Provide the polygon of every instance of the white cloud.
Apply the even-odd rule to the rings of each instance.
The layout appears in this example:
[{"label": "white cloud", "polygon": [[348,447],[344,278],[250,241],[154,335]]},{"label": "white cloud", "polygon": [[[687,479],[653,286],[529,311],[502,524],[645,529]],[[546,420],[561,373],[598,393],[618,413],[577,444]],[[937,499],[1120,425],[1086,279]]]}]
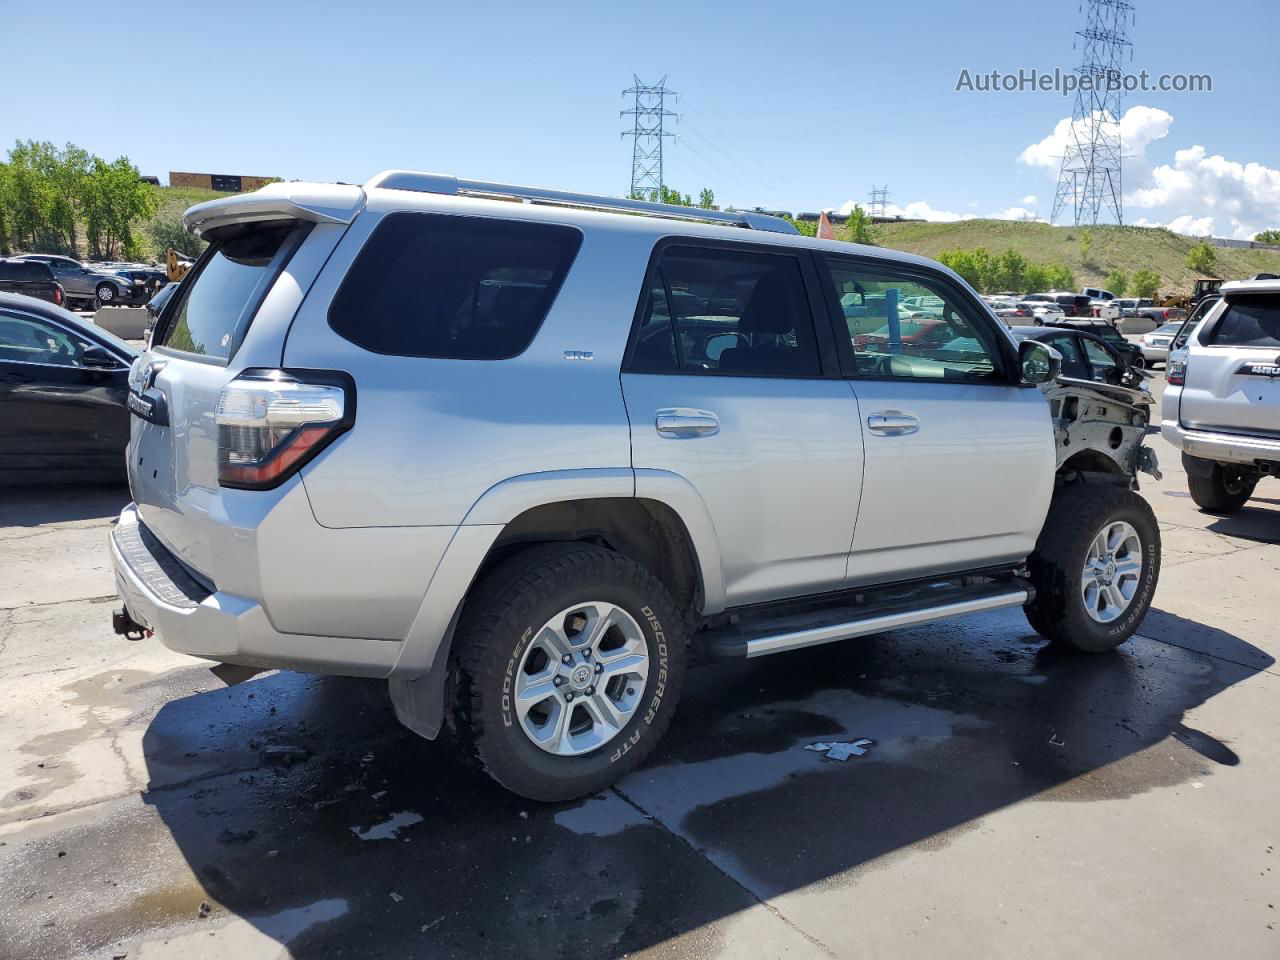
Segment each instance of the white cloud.
[{"label": "white cloud", "polygon": [[1244,163],[1228,160],[1221,155],[1212,155],[1200,144],[1176,152],[1172,163],[1155,166],[1150,173],[1149,185],[1135,190],[1125,198],[1127,204],[1144,209],[1162,209],[1180,212],[1169,224],[1169,229],[1195,234],[1218,232],[1240,239],[1250,239],[1260,231],[1280,224],[1280,170],[1255,162]]},{"label": "white cloud", "polygon": [[[1122,147],[1126,156],[1142,156],[1149,144],[1166,136],[1173,121],[1172,115],[1161,109],[1139,105],[1130,108],[1122,116],[1119,125]],[[1050,169],[1056,172],[1059,168],[1073,131],[1073,118],[1067,117],[1058,122],[1051,133],[1039,142],[1030,145],[1023,150],[1018,159],[1026,165]],[[1074,133],[1087,138],[1086,121],[1082,120],[1077,123]],[[1100,111],[1094,115],[1102,116]]]},{"label": "white cloud", "polygon": [[1021,205],[1028,207],[1035,207],[1039,201],[1035,194],[1024,196],[1021,201]]},{"label": "white cloud", "polygon": [[[1258,231],[1280,225],[1280,170],[1255,162],[1235,162],[1196,145],[1175,151],[1173,162],[1152,166],[1146,155],[1149,145],[1168,136],[1174,118],[1164,110],[1138,104],[1125,112],[1120,123],[1122,145],[1125,156],[1124,179],[1129,191],[1123,199],[1127,207],[1159,212],[1155,218],[1140,217],[1136,225],[1161,226],[1190,235],[1223,235],[1250,240]],[[1020,162],[1056,175],[1072,131],[1072,119],[1064,117],[1047,137],[1026,147],[1019,156]]]},{"label": "white cloud", "polygon": [[[962,214],[950,211],[935,209],[925,201],[915,201],[903,206],[891,203],[886,205],[885,210],[886,216],[910,219],[919,219],[938,222],[951,222],[976,218],[975,213]],[[867,205],[855,200],[849,200],[838,207],[838,212],[845,215],[851,213],[855,205],[860,205],[867,211]]]},{"label": "white cloud", "polygon": [[[1024,221],[1046,222],[1044,218],[1039,215],[1038,210],[1032,209],[1022,206],[1011,206],[991,215],[992,219]],[[1036,198],[1032,197],[1026,198],[1034,203]]]}]

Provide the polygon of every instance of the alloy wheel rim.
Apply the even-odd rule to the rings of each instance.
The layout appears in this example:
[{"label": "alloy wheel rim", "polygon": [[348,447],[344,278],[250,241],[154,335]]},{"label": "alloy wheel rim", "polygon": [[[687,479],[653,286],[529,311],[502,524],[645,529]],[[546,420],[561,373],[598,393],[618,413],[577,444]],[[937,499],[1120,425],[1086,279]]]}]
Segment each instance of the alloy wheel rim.
[{"label": "alloy wheel rim", "polygon": [[1141,540],[1135,528],[1126,521],[1112,521],[1104,525],[1091,541],[1082,571],[1081,598],[1086,611],[1096,623],[1111,623],[1125,613],[1132,604],[1140,586],[1143,567],[1143,552]]},{"label": "alloy wheel rim", "polygon": [[635,714],[645,695],[650,663],[647,642],[638,622],[623,608],[607,602],[593,601],[570,606],[549,619],[536,633],[523,654],[515,676],[512,704],[521,730],[538,748],[557,756],[578,756],[600,748],[619,734]]}]

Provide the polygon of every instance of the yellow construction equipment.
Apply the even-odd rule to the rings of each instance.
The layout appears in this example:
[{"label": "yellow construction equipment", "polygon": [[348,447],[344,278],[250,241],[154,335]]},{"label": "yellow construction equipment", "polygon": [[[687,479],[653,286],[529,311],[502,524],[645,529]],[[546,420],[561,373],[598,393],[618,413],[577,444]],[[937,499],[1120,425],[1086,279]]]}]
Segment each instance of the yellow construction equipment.
[{"label": "yellow construction equipment", "polygon": [[170,247],[166,252],[166,269],[168,280],[172,282],[177,282],[185,275],[192,265],[191,261],[181,256],[174,248]]}]

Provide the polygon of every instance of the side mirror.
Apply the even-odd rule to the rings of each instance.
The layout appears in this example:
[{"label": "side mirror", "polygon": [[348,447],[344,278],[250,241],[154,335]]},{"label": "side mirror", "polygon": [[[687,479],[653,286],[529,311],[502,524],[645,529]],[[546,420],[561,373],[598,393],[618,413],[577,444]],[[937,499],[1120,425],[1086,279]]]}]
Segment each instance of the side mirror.
[{"label": "side mirror", "polygon": [[84,348],[80,356],[79,361],[82,366],[95,369],[116,369],[121,363],[103,347],[99,345],[91,345]]},{"label": "side mirror", "polygon": [[1061,373],[1062,365],[1062,356],[1056,349],[1034,340],[1024,340],[1019,345],[1019,367],[1022,384],[1037,385],[1056,379]]}]

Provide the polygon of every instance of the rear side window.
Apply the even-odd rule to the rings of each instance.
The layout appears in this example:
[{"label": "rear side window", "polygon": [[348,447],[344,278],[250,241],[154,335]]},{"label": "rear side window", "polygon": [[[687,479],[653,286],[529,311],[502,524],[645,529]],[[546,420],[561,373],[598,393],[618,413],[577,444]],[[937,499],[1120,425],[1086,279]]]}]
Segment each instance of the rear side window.
[{"label": "rear side window", "polygon": [[388,355],[456,359],[493,360],[515,357],[528,347],[550,308],[581,244],[581,232],[565,225],[405,212],[389,214],[376,228],[356,258],[329,308],[329,324],[339,335],[368,350]]},{"label": "rear side window", "polygon": [[0,279],[12,281],[53,281],[53,275],[48,265],[40,262],[16,261],[0,262]]},{"label": "rear side window", "polygon": [[291,240],[302,227],[292,222],[253,227],[215,243],[192,282],[181,287],[182,301],[176,304],[157,345],[191,354],[223,360],[228,359],[247,329],[255,312],[295,245]]},{"label": "rear side window", "polygon": [[1273,348],[1280,347],[1280,296],[1256,297],[1234,297],[1229,301],[1227,310],[1211,334],[1209,341],[1210,345]]},{"label": "rear side window", "polygon": [[647,288],[631,369],[635,372],[680,372],[694,374],[728,374],[764,377],[801,377],[821,375],[821,365],[810,308],[799,263],[795,256],[732,250],[667,246]]}]

